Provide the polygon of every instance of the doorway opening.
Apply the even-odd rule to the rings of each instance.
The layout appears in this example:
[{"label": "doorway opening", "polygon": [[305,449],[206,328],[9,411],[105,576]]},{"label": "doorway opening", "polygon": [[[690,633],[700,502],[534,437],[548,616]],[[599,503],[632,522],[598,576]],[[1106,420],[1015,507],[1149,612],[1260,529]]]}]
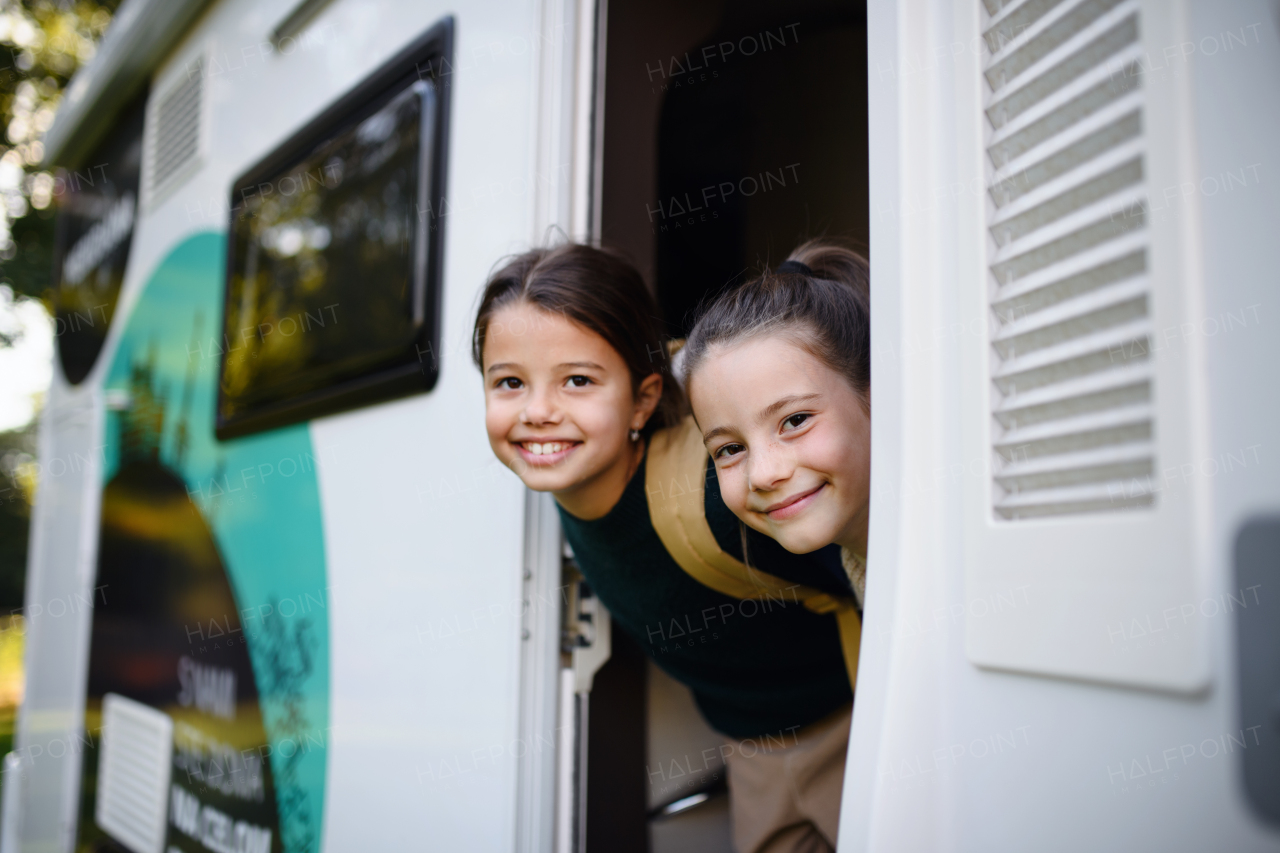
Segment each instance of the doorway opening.
[{"label": "doorway opening", "polygon": [[780,261],[802,240],[823,235],[843,238],[865,251],[868,239],[867,92],[865,4],[860,2],[758,0],[746,3],[615,0],[608,4],[601,210],[601,242],[625,250],[654,288],[672,335],[686,333],[699,300]]},{"label": "doorway opening", "polygon": [[[866,11],[864,0],[747,0],[608,0],[605,22],[604,97],[599,225],[602,244],[625,252],[655,292],[668,335],[684,337],[705,300],[782,261],[801,241],[820,236],[836,238],[866,253],[869,235]],[[586,847],[589,851],[732,851],[722,765],[717,757],[722,738],[702,720],[687,689],[663,674],[629,638],[615,636],[614,655],[597,676],[589,716]]]}]

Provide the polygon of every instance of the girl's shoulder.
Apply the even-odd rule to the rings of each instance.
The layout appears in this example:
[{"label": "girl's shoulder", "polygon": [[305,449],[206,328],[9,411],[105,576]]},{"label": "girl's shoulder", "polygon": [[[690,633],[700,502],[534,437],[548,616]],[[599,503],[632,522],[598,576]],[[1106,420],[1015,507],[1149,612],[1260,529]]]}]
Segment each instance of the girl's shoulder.
[{"label": "girl's shoulder", "polygon": [[674,425],[655,431],[649,440],[645,452],[644,470],[646,493],[652,510],[656,507],[659,513],[673,511],[669,503],[678,502],[693,494],[700,494],[704,491],[707,475],[714,477],[714,473],[706,470],[709,459],[699,431],[692,415],[687,415]]}]

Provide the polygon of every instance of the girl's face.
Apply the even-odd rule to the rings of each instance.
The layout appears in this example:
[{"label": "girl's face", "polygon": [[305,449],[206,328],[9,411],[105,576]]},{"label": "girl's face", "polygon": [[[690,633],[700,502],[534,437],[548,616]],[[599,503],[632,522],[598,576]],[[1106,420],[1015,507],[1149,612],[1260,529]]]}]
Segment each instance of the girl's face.
[{"label": "girl's face", "polygon": [[690,401],[708,449],[714,459],[724,502],[745,524],[773,538],[793,553],[807,553],[834,542],[865,554],[869,503],[870,425],[868,414],[850,382],[787,338],[773,334],[710,351],[690,382]]},{"label": "girl's face", "polygon": [[621,494],[639,458],[640,444],[629,440],[629,430],[641,428],[653,412],[661,393],[661,376],[649,376],[633,396],[631,375],[622,357],[601,336],[565,318],[521,301],[497,310],[488,326],[483,351],[487,433],[495,455],[535,491],[551,491],[565,508],[578,517],[590,519],[606,514]]}]

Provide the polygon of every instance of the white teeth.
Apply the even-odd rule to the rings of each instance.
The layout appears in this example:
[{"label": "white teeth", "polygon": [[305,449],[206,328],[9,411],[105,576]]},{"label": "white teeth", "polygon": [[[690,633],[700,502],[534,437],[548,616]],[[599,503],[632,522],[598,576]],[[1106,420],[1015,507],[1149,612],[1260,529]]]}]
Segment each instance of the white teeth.
[{"label": "white teeth", "polygon": [[538,443],[529,442],[524,445],[527,451],[534,455],[545,455],[557,453],[564,449],[566,445],[558,442]]}]

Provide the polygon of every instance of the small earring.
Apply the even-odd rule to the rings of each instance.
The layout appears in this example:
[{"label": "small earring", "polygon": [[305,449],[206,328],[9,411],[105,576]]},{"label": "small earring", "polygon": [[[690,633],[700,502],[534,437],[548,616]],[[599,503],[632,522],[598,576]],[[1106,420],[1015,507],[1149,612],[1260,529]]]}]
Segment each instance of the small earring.
[{"label": "small earring", "polygon": [[632,442],[638,441],[640,434],[637,429],[631,429],[629,433],[629,437]]}]

